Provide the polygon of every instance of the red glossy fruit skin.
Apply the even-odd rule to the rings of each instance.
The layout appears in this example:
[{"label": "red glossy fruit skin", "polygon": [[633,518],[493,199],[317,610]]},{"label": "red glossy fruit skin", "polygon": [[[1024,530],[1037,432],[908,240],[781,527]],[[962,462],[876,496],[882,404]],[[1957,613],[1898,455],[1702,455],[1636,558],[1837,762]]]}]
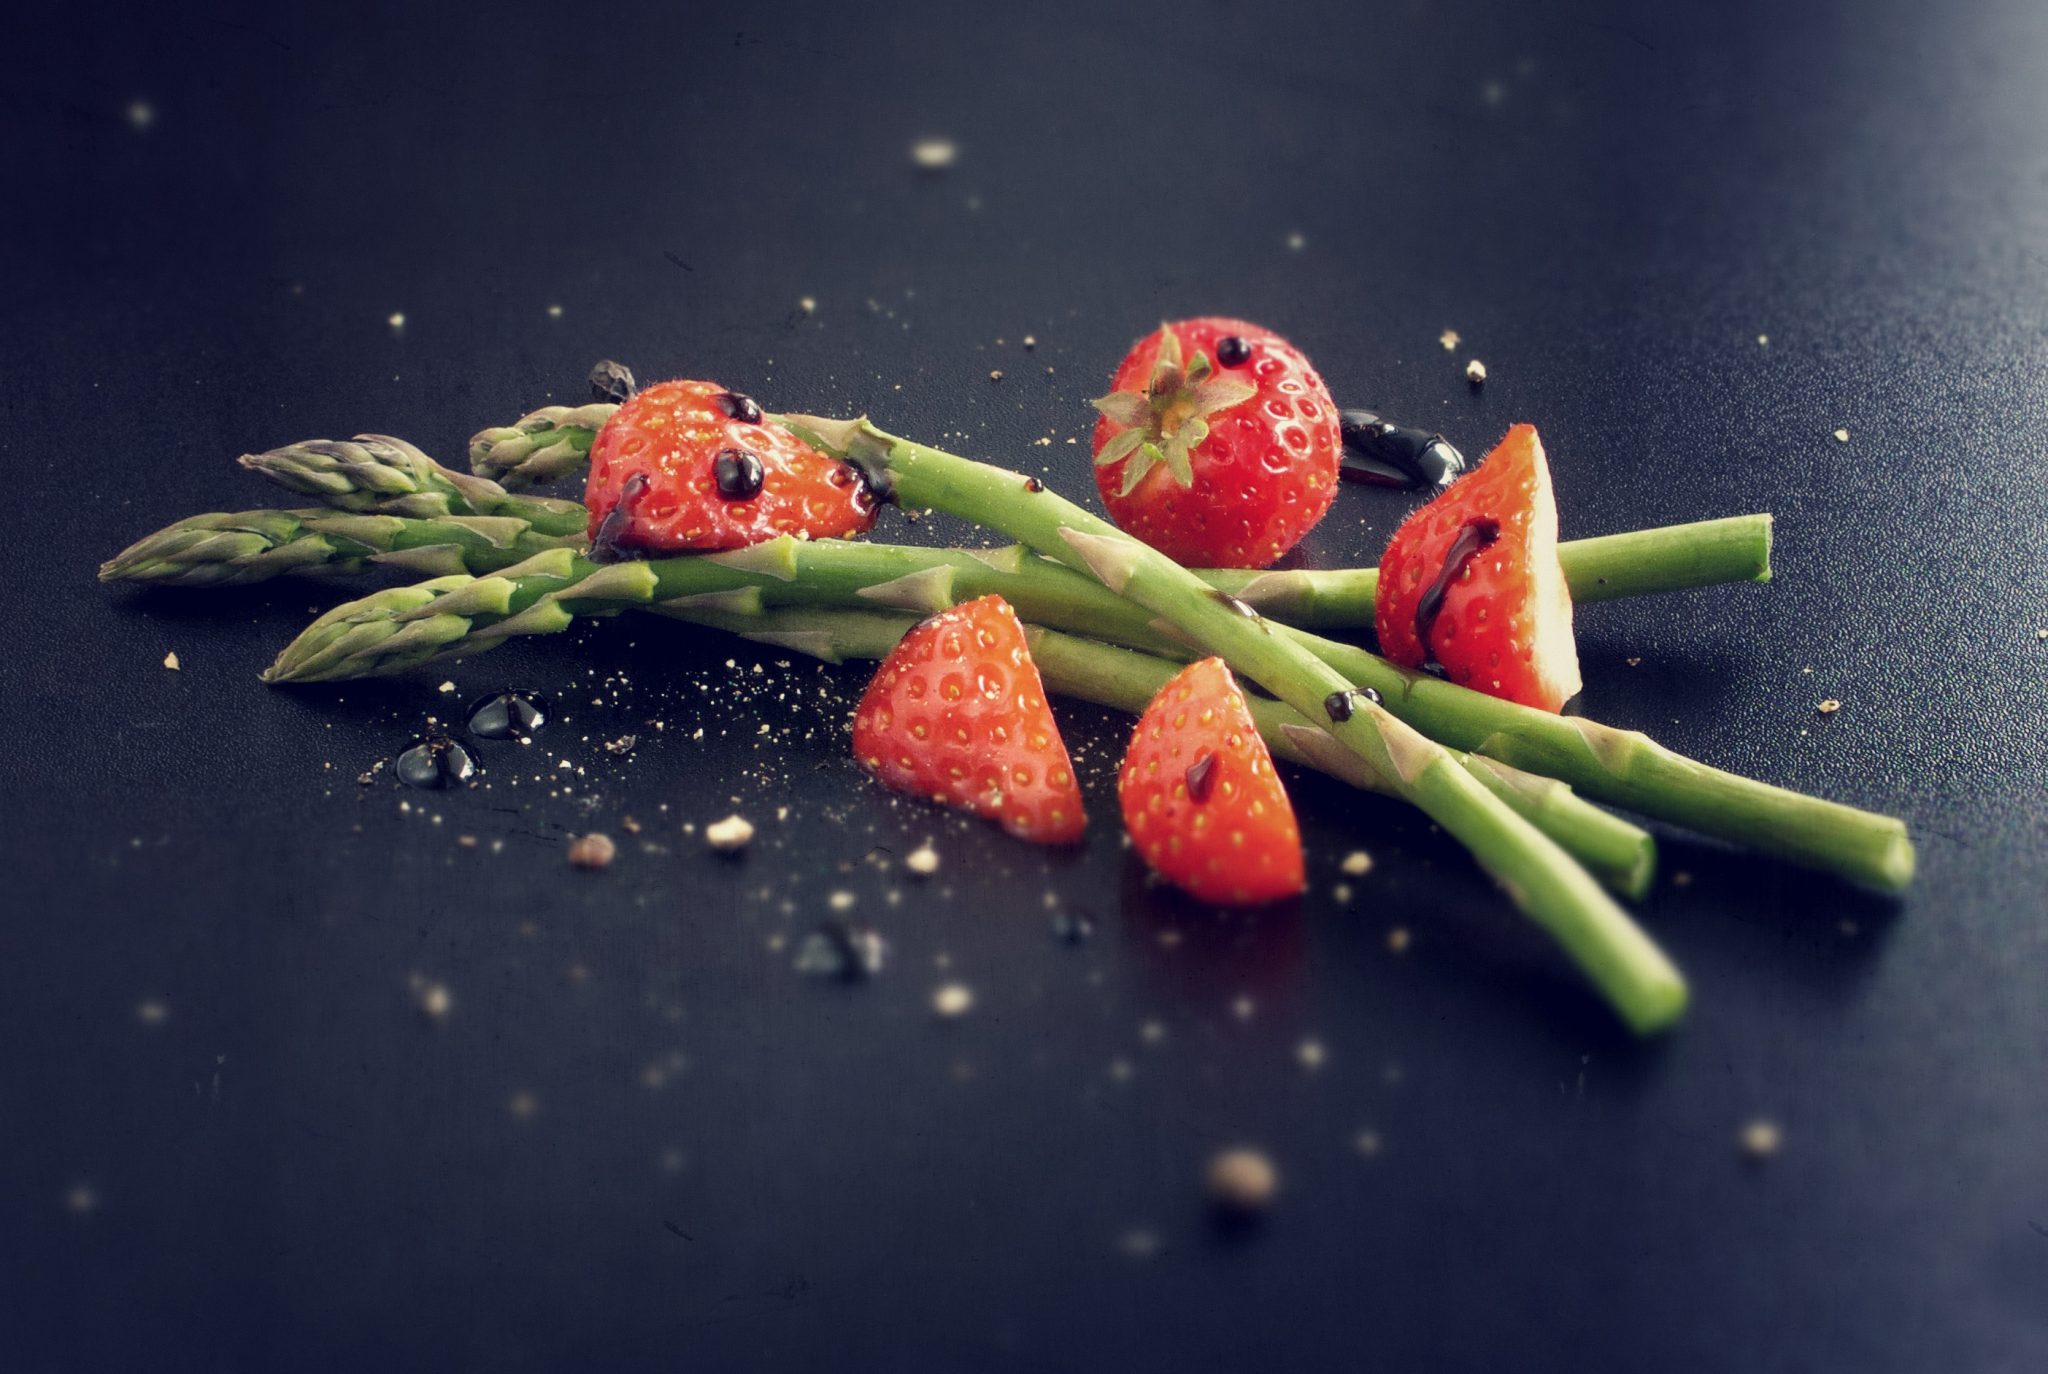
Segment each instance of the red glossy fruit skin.
[{"label": "red glossy fruit skin", "polygon": [[[1297,820],[1240,691],[1222,659],[1209,657],[1182,670],[1159,691],[1139,720],[1119,771],[1119,800],[1126,827],[1141,857],[1161,876],[1197,898],[1222,905],[1256,905],[1299,894],[1306,880]],[[1205,800],[1191,793],[1189,771],[1205,753],[1212,757]]]},{"label": "red glossy fruit skin", "polygon": [[[1400,665],[1420,668],[1433,652],[1451,682],[1480,692],[1556,713],[1582,686],[1572,629],[1572,605],[1557,554],[1557,512],[1544,451],[1535,427],[1518,423],[1476,469],[1413,514],[1398,528],[1381,560],[1374,621],[1382,654]],[[1435,581],[1460,530],[1475,519],[1495,522],[1499,532],[1494,543],[1474,554],[1448,585],[1426,647],[1417,635],[1416,612],[1428,587]]]},{"label": "red glossy fruit skin", "polygon": [[1080,840],[1086,817],[1069,755],[1047,704],[1044,688],[1014,610],[999,596],[986,596],[928,618],[909,632],[882,662],[856,709],[853,738],[856,761],[883,784],[998,820],[1009,833],[1023,839],[1054,844]]},{"label": "red glossy fruit skin", "polygon": [[[1216,340],[1233,334],[1250,345],[1250,359],[1240,367],[1218,368],[1216,375],[1241,377],[1259,387],[1256,397],[1210,417],[1210,434],[1191,454],[1192,484],[1183,489],[1165,469],[1155,469],[1128,495],[1119,495],[1127,460],[1094,469],[1098,487],[1116,525],[1188,567],[1265,567],[1293,548],[1325,514],[1335,496],[1341,444],[1337,408],[1323,380],[1300,351],[1274,332],[1239,319],[1207,317],[1164,325],[1179,336],[1183,357],[1191,361],[1197,349],[1216,362]],[[1163,336],[1156,330],[1131,348],[1112,379],[1112,391],[1142,390],[1151,376]],[[1093,433],[1092,452],[1097,452],[1125,427],[1100,416]]]},{"label": "red glossy fruit skin", "polygon": [[[719,402],[729,389],[711,381],[677,380],[650,385],[622,405],[593,440],[585,492],[592,540],[634,476],[646,476],[649,484],[632,499],[627,519],[610,540],[616,548],[651,553],[730,550],[786,534],[807,538],[842,537],[867,532],[875,523],[876,503],[856,472],[772,423],[749,423],[731,416]],[[717,454],[732,447],[752,453],[764,467],[760,492],[742,501],[720,497],[714,477]]]}]

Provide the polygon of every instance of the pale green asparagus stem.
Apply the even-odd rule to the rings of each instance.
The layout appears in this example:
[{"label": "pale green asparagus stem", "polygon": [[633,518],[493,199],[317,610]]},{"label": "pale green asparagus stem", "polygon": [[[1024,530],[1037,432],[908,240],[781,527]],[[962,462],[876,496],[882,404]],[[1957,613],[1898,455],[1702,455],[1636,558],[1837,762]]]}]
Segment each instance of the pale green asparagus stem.
[{"label": "pale green asparagus stem", "polygon": [[411,444],[390,436],[362,435],[351,441],[311,440],[240,458],[241,465],[279,484],[341,510],[435,519],[451,515],[515,517],[526,520],[542,535],[567,535],[584,531],[588,514],[578,503],[510,494],[493,481],[443,467]]},{"label": "pale green asparagus stem", "polygon": [[[1452,751],[1457,762],[1616,891],[1637,899],[1646,894],[1655,869],[1655,843],[1647,832],[1581,799],[1566,785],[1527,774],[1490,759]],[[884,657],[920,617],[872,611],[793,608],[748,613],[704,607],[660,607],[660,613],[831,662]],[[1138,715],[1182,665],[1175,661],[1031,625],[1026,627],[1034,660],[1050,691]],[[1334,763],[1341,778],[1367,790],[1396,794],[1384,780],[1364,767],[1345,767],[1351,757],[1314,756],[1303,751],[1294,738],[1310,728],[1306,719],[1283,703],[1254,695],[1246,697],[1257,727],[1277,758],[1328,772]]]},{"label": "pale green asparagus stem", "polygon": [[451,516],[433,520],[317,509],[259,510],[194,516],[148,535],[102,565],[99,579],[185,587],[245,586],[283,575],[348,577],[380,564],[402,567],[418,574],[486,572],[515,564],[553,547],[581,547],[581,534],[549,536],[536,533],[528,521],[504,517]]},{"label": "pale green asparagus stem", "polygon": [[1306,753],[1347,751],[1462,842],[1524,912],[1551,934],[1630,1026],[1642,1034],[1666,1028],[1681,1016],[1687,999],[1684,981],[1666,957],[1575,861],[1456,763],[1448,752],[1382,708],[1320,659],[1168,558],[1028,478],[887,434],[868,422],[785,415],[780,422],[831,454],[861,466],[905,504],[936,509],[994,528],[1099,581],[1110,591],[1142,606],[1315,723],[1294,738]]}]

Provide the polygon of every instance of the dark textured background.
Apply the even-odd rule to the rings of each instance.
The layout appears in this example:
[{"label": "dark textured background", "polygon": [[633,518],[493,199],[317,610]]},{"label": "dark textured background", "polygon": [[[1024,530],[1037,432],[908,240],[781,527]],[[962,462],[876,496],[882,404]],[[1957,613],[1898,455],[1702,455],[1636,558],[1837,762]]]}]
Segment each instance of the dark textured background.
[{"label": "dark textured background", "polygon": [[[1105,6],[571,9],[422,18],[416,6],[77,8],[4,21],[0,332],[7,910],[0,934],[0,1365],[16,1370],[1422,1368],[2032,1370],[2048,1367],[2048,1001],[2043,985],[2048,309],[2048,12],[2033,2],[1652,8],[1406,3],[1312,13],[1201,1],[1146,15]],[[1314,892],[1293,908],[1222,917],[1147,890],[1117,840],[1109,778],[1123,723],[1065,708],[1097,823],[1083,853],[1047,855],[865,786],[841,733],[864,672],[796,665],[672,625],[622,620],[456,668],[461,692],[531,683],[568,708],[530,751],[487,746],[488,788],[436,798],[354,781],[439,709],[438,676],[337,692],[271,692],[254,677],[321,594],[141,595],[94,585],[96,560],[171,517],[273,500],[229,460],[287,439],[382,429],[456,459],[470,430],[577,391],[596,357],[739,384],[776,406],[855,411],[1086,487],[1085,408],[1129,340],[1166,316],[1220,311],[1269,322],[1309,350],[1341,398],[1441,426],[1476,454],[1516,418],[1543,427],[1570,536],[1757,509],[1778,514],[1778,582],[1584,610],[1585,711],[1732,768],[1909,817],[1922,879],[1901,904],[1673,837],[1644,919],[1694,979],[1696,1014],[1667,1044],[1630,1045],[1454,848],[1401,808],[1313,780],[1299,786]],[[847,989],[797,975],[790,952],[843,887],[894,946],[883,978]],[[1285,1190],[1262,1234],[1222,1239],[1203,1219],[1203,1161],[1238,1140],[1271,1153]],[[1323,565],[1371,560],[1407,502],[1351,489],[1306,552]],[[718,862],[682,831],[739,807],[763,828],[743,862]],[[630,842],[602,876],[567,869],[564,836],[597,825]],[[946,867],[922,888],[862,857],[931,836]],[[1754,1117],[1783,1125],[1782,1156],[1746,1167],[1735,1138]],[[1435,337],[1449,326],[1493,372],[1475,395]],[[949,977],[978,994],[964,1022],[934,1022],[927,999]],[[958,141],[952,170],[920,175],[907,148],[926,132]],[[1338,859],[1362,845],[1378,865],[1340,904]],[[415,1010],[414,975],[451,989],[445,1021]],[[1053,909],[1095,918],[1089,943],[1055,941]]]}]

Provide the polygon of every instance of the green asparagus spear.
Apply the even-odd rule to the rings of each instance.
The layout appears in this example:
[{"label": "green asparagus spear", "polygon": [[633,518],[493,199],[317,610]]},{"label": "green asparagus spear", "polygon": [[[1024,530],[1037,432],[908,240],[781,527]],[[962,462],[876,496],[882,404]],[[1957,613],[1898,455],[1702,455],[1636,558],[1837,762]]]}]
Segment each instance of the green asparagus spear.
[{"label": "green asparagus spear", "polygon": [[423,518],[439,518],[452,515],[515,517],[527,520],[539,534],[554,535],[580,534],[587,526],[587,512],[578,503],[512,494],[488,479],[447,469],[406,441],[389,436],[362,435],[351,441],[311,440],[241,457],[241,465],[280,484],[338,509]]},{"label": "green asparagus spear", "polygon": [[429,519],[343,512],[322,507],[302,510],[259,510],[194,516],[148,535],[102,565],[99,579],[187,587],[245,586],[287,574],[342,577],[361,573],[378,564],[399,566],[418,574],[488,572],[515,564],[549,548],[582,546],[581,534],[548,536],[536,533],[529,521],[510,517],[458,516]]}]

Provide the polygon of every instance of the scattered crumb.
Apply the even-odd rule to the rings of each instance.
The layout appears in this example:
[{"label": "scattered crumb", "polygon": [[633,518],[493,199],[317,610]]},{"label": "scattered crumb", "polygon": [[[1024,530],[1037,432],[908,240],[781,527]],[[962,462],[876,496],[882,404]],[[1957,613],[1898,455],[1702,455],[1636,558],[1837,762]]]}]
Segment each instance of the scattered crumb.
[{"label": "scattered crumb", "polygon": [[1439,338],[1439,343],[1446,352],[1455,351],[1461,341],[1461,337],[1456,330],[1444,329]]},{"label": "scattered crumb", "polygon": [[507,1110],[517,1120],[528,1120],[537,1113],[539,1105],[535,1096],[529,1091],[521,1090],[514,1093],[507,1102]]},{"label": "scattered crumb", "polygon": [[168,652],[163,660],[163,668],[172,671],[179,671],[181,666],[178,656],[175,652]]},{"label": "scattered crumb", "polygon": [[394,333],[402,333],[406,325],[406,316],[401,312],[395,312],[387,318],[387,324]]},{"label": "scattered crumb", "polygon": [[1250,996],[1241,995],[1232,1000],[1231,1006],[1232,1015],[1241,1021],[1247,1021],[1255,1014],[1256,1004]]},{"label": "scattered crumb", "polygon": [[993,382],[998,382],[1003,379],[1004,373],[999,369],[990,370],[989,379]]},{"label": "scattered crumb", "polygon": [[550,319],[559,319],[563,317],[564,309],[560,304],[550,304],[545,311]]},{"label": "scattered crumb", "polygon": [[1633,656],[1625,659],[1626,665],[1632,668],[1638,667],[1642,661],[1641,657],[1637,656]]},{"label": "scattered crumb", "polygon": [[1354,850],[1343,858],[1340,865],[1341,872],[1349,876],[1362,876],[1370,872],[1373,866],[1372,857],[1364,850]]},{"label": "scattered crumb", "polygon": [[1838,428],[1833,432],[1833,436],[1837,442],[1847,444],[1850,440],[1851,436],[1849,430],[1845,428]]},{"label": "scattered crumb", "polygon": [[1290,251],[1301,252],[1306,246],[1307,241],[1305,235],[1298,231],[1287,234],[1285,241],[1286,246]]},{"label": "scattered crumb", "polygon": [[443,694],[453,694],[457,689],[456,684],[451,680],[445,680],[438,686],[438,691]]},{"label": "scattered crumb", "polygon": [[937,872],[940,865],[939,854],[928,839],[904,858],[904,866],[911,874],[921,877],[928,877]]},{"label": "scattered crumb", "polygon": [[573,840],[566,851],[570,865],[580,869],[595,871],[608,867],[616,856],[616,846],[608,836],[600,832],[591,832]]},{"label": "scattered crumb", "polygon": [[1350,884],[1341,882],[1334,885],[1331,892],[1332,899],[1340,904],[1349,904],[1354,894]]},{"label": "scattered crumb", "polygon": [[135,1013],[138,1021],[147,1026],[157,1026],[165,1022],[169,1014],[167,1005],[158,999],[151,998],[144,1000],[137,1005]]},{"label": "scattered crumb", "polygon": [[1241,1147],[1223,1151],[1213,1158],[1208,1167],[1206,1178],[1207,1191],[1212,1206],[1228,1215],[1247,1217],[1262,1212],[1271,1204],[1278,1188],[1277,1170],[1266,1155],[1255,1149]]},{"label": "scattered crumb", "polygon": [[1476,385],[1485,383],[1487,376],[1487,368],[1481,360],[1475,358],[1468,361],[1465,371],[1467,381]]},{"label": "scattered crumb", "polygon": [[973,1006],[974,998],[972,991],[965,985],[957,982],[942,985],[935,990],[932,997],[932,1007],[934,1014],[943,1019],[957,1019],[965,1015]]},{"label": "scattered crumb", "polygon": [[1672,875],[1672,884],[1676,887],[1685,887],[1691,884],[1693,877],[1689,871],[1680,869],[1675,871]]},{"label": "scattered crumb", "polygon": [[1819,714],[1830,715],[1838,711],[1842,704],[1838,699],[1828,698],[1818,703],[1816,709]]},{"label": "scattered crumb", "polygon": [[1756,341],[1759,347],[1769,347],[1769,336],[1766,334],[1760,334],[1756,336]]},{"label": "scattered crumb", "polygon": [[1295,1051],[1295,1057],[1302,1068],[1309,1071],[1316,1071],[1323,1067],[1327,1059],[1327,1052],[1321,1041],[1309,1037],[1299,1043]]},{"label": "scattered crumb", "polygon": [[828,907],[835,912],[844,912],[850,910],[856,903],[856,895],[850,891],[842,889],[832,892],[828,898]]},{"label": "scattered crumb", "polygon": [[621,827],[631,834],[641,834],[643,828],[641,823],[635,818],[629,815],[621,818]]},{"label": "scattered crumb", "polygon": [[913,163],[921,169],[932,171],[943,170],[953,165],[957,158],[958,148],[952,140],[941,137],[926,137],[918,140],[911,145],[910,153]]},{"label": "scattered crumb", "polygon": [[76,1215],[87,1215],[97,1210],[99,1205],[99,1200],[95,1191],[91,1186],[82,1183],[75,1185],[68,1190],[65,1197],[66,1209]]},{"label": "scattered crumb", "polygon": [[1782,1147],[1782,1131],[1777,1124],[1767,1119],[1759,1118],[1748,1123],[1742,1128],[1739,1138],[1740,1149],[1745,1156],[1754,1161],[1762,1161],[1778,1155]]},{"label": "scattered crumb", "polygon": [[1353,1147],[1362,1156],[1370,1158],[1378,1155],[1382,1148],[1381,1138],[1375,1131],[1368,1129],[1359,1132],[1353,1139]]},{"label": "scattered crumb", "polygon": [[1023,347],[1028,350],[1035,349],[1037,342],[1034,335],[1026,334],[1021,341]]},{"label": "scattered crumb", "polygon": [[1390,952],[1396,954],[1404,953],[1409,947],[1412,942],[1411,932],[1405,927],[1396,926],[1388,931],[1387,938],[1387,946]]},{"label": "scattered crumb", "polygon": [[1140,1026],[1140,1037],[1143,1042],[1149,1045],[1155,1045],[1163,1043],[1166,1037],[1166,1028],[1163,1023],[1156,1020],[1148,1020]]},{"label": "scattered crumb", "polygon": [[427,980],[416,975],[411,981],[416,1003],[421,1014],[433,1020],[441,1020],[447,1016],[452,1006],[452,997],[446,985],[436,980]]},{"label": "scattered crumb", "polygon": [[1855,920],[1848,918],[1841,918],[1837,924],[1838,932],[1845,938],[1855,938],[1860,932],[1860,926]]},{"label": "scattered crumb", "polygon": [[1139,1227],[1125,1232],[1117,1241],[1118,1249],[1129,1258],[1137,1260],[1148,1260],[1156,1256],[1161,1248],[1159,1239],[1153,1232]]},{"label": "scattered crumb", "polygon": [[154,122],[156,115],[152,105],[145,100],[137,99],[129,104],[126,111],[127,120],[137,131],[146,131]]},{"label": "scattered crumb", "polygon": [[637,744],[637,736],[631,733],[622,735],[615,739],[604,742],[602,746],[605,751],[615,756],[622,756],[631,752]]},{"label": "scattered crumb", "polygon": [[799,299],[798,305],[801,312],[807,315],[815,314],[817,307],[817,303],[814,297],[805,296]]},{"label": "scattered crumb", "polygon": [[464,848],[476,848],[478,841],[474,835],[464,834],[457,837],[457,845]]},{"label": "scattered crumb", "polygon": [[755,833],[753,824],[736,813],[722,820],[706,826],[704,832],[705,838],[714,850],[725,853],[737,852],[749,844]]}]

